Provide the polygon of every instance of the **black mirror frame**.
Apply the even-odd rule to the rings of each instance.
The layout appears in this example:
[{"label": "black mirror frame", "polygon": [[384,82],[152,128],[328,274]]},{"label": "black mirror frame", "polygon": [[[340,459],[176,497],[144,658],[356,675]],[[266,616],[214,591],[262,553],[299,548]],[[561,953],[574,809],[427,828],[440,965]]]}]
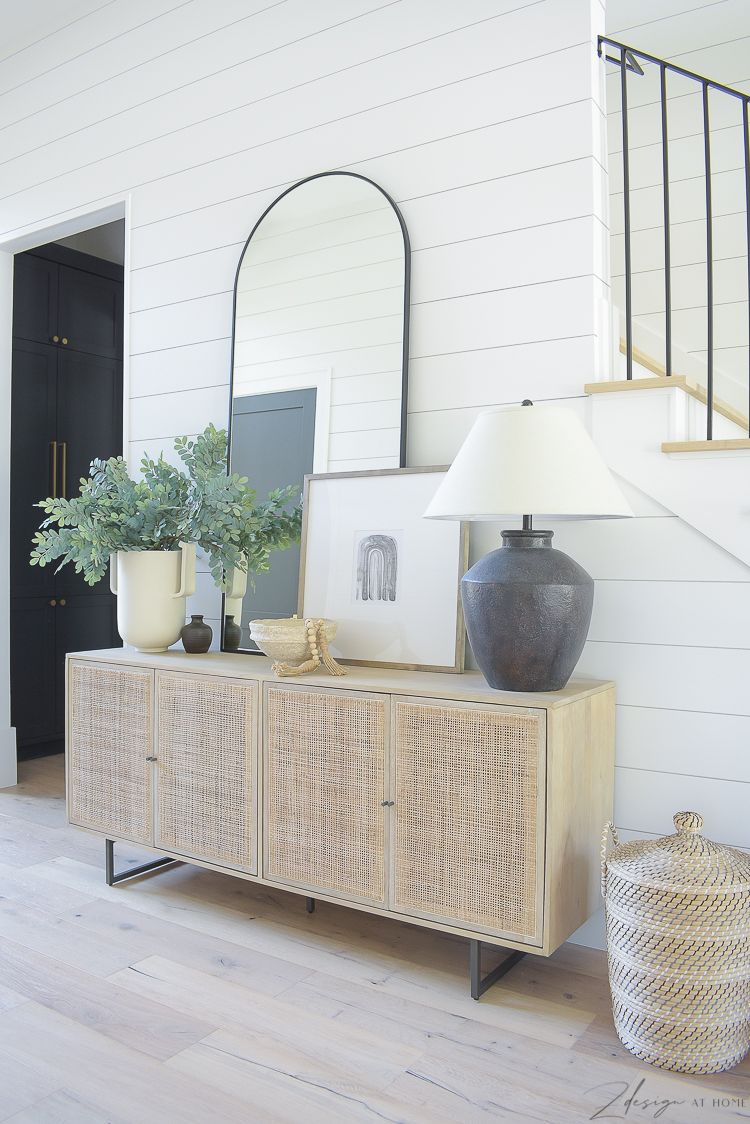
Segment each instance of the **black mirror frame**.
[{"label": "black mirror frame", "polygon": [[[411,248],[409,236],[404,218],[395,200],[376,182],[361,174],[343,170],[333,170],[314,174],[296,182],[279,194],[264,211],[253,227],[243,247],[235,275],[232,309],[232,325],[230,363],[229,402],[229,416],[227,428],[227,468],[229,469],[231,453],[232,417],[237,289],[241,267],[248,246],[258,228],[273,208],[289,193],[308,182],[330,176],[346,176],[364,181],[375,187],[388,202],[397,216],[404,241],[404,292],[401,395],[401,417],[399,459],[399,467],[406,468],[407,452],[408,385],[410,309],[411,258]],[[221,622],[221,652],[228,651],[225,647],[224,638],[226,596],[222,593]],[[256,654],[246,650],[241,650],[235,654]]]}]

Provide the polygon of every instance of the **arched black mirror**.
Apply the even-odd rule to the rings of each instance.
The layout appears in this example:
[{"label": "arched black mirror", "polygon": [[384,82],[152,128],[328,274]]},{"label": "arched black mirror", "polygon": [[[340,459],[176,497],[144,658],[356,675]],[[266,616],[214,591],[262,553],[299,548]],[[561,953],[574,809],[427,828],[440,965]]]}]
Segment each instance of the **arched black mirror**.
[{"label": "arched black mirror", "polygon": [[[403,467],[406,463],[406,433],[410,252],[407,230],[396,203],[377,184],[353,172],[328,172],[307,178],[281,194],[260,218],[248,238],[237,270],[234,305],[229,462],[231,471],[247,476],[262,500],[274,489],[296,483],[301,489],[304,474]],[[297,611],[299,547],[272,554],[270,573],[255,578],[255,589],[237,587],[226,600],[225,613],[242,627],[240,651],[257,651],[248,634],[250,619],[289,617]]]}]

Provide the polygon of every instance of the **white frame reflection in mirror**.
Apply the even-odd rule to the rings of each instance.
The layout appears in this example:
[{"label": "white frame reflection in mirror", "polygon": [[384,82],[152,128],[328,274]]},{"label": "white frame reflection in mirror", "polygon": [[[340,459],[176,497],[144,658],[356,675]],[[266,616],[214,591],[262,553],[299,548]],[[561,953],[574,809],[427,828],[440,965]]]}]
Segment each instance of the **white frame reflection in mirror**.
[{"label": "white frame reflection in mirror", "polygon": [[[281,194],[261,216],[245,244],[236,275],[233,322],[229,459],[231,471],[246,475],[262,501],[272,488],[298,484],[301,497],[304,474],[405,467],[409,332],[410,246],[404,220],[393,199],[373,181],[351,172],[327,172],[306,178]],[[242,624],[241,652],[258,652],[248,635],[248,620],[289,616],[296,613],[299,546],[271,554],[271,572],[255,578],[255,589],[236,584],[223,612]]]}]

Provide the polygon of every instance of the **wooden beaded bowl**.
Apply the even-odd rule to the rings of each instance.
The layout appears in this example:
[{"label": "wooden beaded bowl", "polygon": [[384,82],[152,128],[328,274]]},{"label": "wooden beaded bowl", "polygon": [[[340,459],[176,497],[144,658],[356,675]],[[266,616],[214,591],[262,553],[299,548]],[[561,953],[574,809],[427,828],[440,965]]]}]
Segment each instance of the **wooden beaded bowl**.
[{"label": "wooden beaded bowl", "polygon": [[[292,666],[298,666],[307,661],[311,654],[305,620],[297,617],[282,619],[261,619],[250,622],[250,635],[260,650],[274,660]],[[336,636],[338,621],[323,618],[323,626],[326,639],[329,644]]]}]

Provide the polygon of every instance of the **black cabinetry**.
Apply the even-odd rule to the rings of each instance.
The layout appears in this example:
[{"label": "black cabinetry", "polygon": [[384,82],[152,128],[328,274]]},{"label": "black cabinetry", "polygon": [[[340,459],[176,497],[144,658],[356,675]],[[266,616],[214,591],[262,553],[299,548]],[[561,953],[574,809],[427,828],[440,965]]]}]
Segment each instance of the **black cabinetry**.
[{"label": "black cabinetry", "polygon": [[72,497],[78,493],[81,477],[87,477],[91,460],[122,454],[122,267],[54,244],[15,256],[14,282],[13,361],[12,391],[10,580],[11,584],[11,720],[16,729],[20,759],[61,749],[64,732],[64,656],[69,651],[120,646],[116,625],[116,601],[105,580],[90,588],[70,564],[55,575],[54,566],[32,567],[28,564],[33,537],[44,513],[33,505],[49,495]]}]

